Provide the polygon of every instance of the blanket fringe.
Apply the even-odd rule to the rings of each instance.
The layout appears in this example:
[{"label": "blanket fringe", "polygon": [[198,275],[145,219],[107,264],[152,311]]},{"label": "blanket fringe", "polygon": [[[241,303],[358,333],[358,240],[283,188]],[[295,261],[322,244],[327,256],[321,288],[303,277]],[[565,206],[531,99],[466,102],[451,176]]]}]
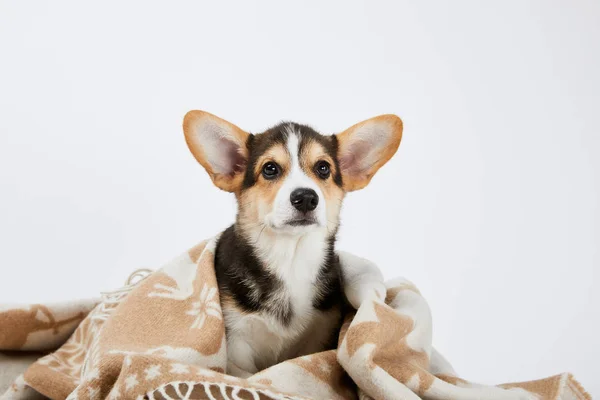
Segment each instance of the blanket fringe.
[{"label": "blanket fringe", "polygon": [[152,269],[145,268],[141,268],[132,272],[126,281],[125,285],[127,286],[131,286],[135,285],[140,282],[146,278],[154,272]]},{"label": "blanket fringe", "polygon": [[[251,395],[254,400],[260,399],[266,396],[271,399],[292,400],[307,400],[306,398],[277,393],[268,389],[261,389],[257,388],[240,386],[231,384],[208,382],[178,381],[174,381],[169,383],[161,385],[154,390],[146,393],[144,400],[191,400],[191,395],[198,396],[198,392],[194,389],[201,386],[208,399],[217,400],[212,391],[213,387],[218,388],[218,399],[225,400],[242,400],[247,398],[247,396],[242,397],[242,395]],[[227,387],[232,389],[230,396],[227,392]],[[178,397],[173,397],[168,393],[175,393]]]}]

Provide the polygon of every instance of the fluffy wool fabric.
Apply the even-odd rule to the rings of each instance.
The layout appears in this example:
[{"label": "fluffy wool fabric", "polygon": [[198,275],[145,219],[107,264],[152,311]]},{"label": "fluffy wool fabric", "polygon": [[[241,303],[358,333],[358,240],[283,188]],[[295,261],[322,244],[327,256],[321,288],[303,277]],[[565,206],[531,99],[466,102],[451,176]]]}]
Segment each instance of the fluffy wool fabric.
[{"label": "fluffy wool fabric", "polygon": [[92,300],[64,305],[0,306],[0,350],[21,351],[40,351],[59,348],[30,365],[23,374],[14,379],[1,399],[28,399],[48,397],[52,399],[380,399],[559,399],[563,400],[592,399],[568,373],[536,381],[492,386],[476,385],[457,377],[451,366],[431,346],[431,319],[428,305],[417,289],[406,280],[398,279],[386,283],[387,294],[365,293],[356,312],[346,315],[337,349],[285,361],[246,379],[233,378],[225,373],[227,355],[225,333],[213,263],[216,237],[200,244],[140,281],[103,296],[99,301]]}]

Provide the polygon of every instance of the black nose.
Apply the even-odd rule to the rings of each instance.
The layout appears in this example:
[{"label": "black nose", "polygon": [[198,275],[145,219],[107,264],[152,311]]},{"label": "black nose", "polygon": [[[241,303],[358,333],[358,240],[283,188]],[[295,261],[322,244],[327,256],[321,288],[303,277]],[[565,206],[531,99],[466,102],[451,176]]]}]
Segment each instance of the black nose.
[{"label": "black nose", "polygon": [[317,193],[313,189],[305,188],[301,188],[293,190],[290,196],[290,201],[293,206],[298,210],[304,213],[312,211],[317,207],[319,200]]}]

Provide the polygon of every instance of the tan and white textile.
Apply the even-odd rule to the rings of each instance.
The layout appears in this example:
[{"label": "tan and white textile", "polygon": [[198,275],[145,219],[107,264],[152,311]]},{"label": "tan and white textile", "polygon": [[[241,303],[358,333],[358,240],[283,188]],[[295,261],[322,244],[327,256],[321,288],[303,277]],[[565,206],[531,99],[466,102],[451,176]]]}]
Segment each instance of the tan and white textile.
[{"label": "tan and white textile", "polygon": [[[387,282],[387,298],[380,298],[377,293],[363,301],[359,309],[345,317],[337,349],[285,361],[244,380],[226,375],[226,347],[225,332],[213,262],[215,242],[214,238],[198,245],[155,272],[114,292],[103,294],[102,299],[52,305],[0,306],[0,351],[4,352],[1,361],[0,389],[3,383],[8,390],[0,399],[31,399],[47,397],[53,399],[393,399],[524,399],[571,400],[591,398],[570,374],[563,374],[540,380],[494,386],[477,385],[457,377],[451,367],[431,346],[432,326],[428,305],[417,289],[407,281],[400,279]],[[25,356],[39,352],[46,354],[33,363],[21,374],[14,378],[24,367],[20,351]]]}]

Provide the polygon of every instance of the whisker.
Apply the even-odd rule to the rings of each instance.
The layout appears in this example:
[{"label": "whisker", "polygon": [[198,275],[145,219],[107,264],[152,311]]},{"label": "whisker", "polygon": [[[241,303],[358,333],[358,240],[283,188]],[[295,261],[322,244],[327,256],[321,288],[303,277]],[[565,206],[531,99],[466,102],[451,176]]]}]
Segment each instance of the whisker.
[{"label": "whisker", "polygon": [[255,246],[257,244],[263,232],[267,225],[265,224],[263,224],[263,227],[259,233],[259,234],[255,242]]}]

